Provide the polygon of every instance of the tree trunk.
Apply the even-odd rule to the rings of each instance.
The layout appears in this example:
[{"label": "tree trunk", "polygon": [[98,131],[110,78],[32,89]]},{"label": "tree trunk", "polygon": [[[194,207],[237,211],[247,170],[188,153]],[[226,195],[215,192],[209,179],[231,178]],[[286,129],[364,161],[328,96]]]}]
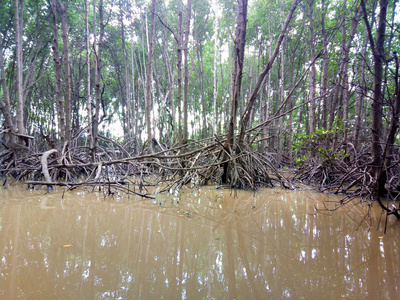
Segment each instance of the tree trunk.
[{"label": "tree trunk", "polygon": [[[279,93],[280,101],[279,99],[280,105],[282,105],[285,99],[285,88],[284,90],[285,82],[285,78],[284,67],[285,63],[284,56],[285,50],[284,52],[285,39],[283,39],[282,43],[281,54],[280,52],[281,57],[280,66],[280,79],[279,86],[280,88]],[[278,147],[276,159],[277,163],[280,164],[282,163],[283,145],[283,127],[284,117],[279,118],[278,135]],[[283,14],[284,8],[282,4],[281,10],[281,14],[282,22],[285,21],[284,20],[284,12]],[[282,24],[282,27],[284,24],[282,23]]]},{"label": "tree trunk", "polygon": [[386,180],[385,176],[380,176],[382,163],[382,150],[381,146],[382,130],[382,110],[384,98],[382,91],[382,82],[384,59],[385,52],[384,51],[385,38],[386,20],[388,0],[381,0],[379,5],[380,9],[378,24],[376,46],[373,39],[372,32],[369,22],[365,6],[364,0],[361,0],[361,4],[363,11],[364,19],[368,32],[368,36],[374,59],[374,78],[373,95],[371,111],[371,117],[372,121],[371,125],[372,135],[372,160],[373,158],[371,173],[372,175],[377,181],[375,189],[377,196],[385,194],[385,186]]},{"label": "tree trunk", "polygon": [[[125,37],[125,30],[124,26],[123,17],[124,17],[122,8],[122,4],[120,1],[120,20],[121,32],[122,48],[124,67],[124,85],[125,89],[122,91],[123,97],[121,97],[125,100],[126,106],[126,118],[124,121],[124,128],[126,128],[126,135],[124,138],[129,141],[132,135],[132,110],[131,105],[130,88],[130,84],[128,68],[128,61],[126,48]],[[122,108],[125,110],[125,107]]]},{"label": "tree trunk", "polygon": [[250,112],[254,104],[256,99],[262,83],[264,79],[271,69],[274,61],[277,56],[288,27],[296,8],[301,0],[294,0],[294,1],[285,22],[281,32],[278,38],[274,51],[269,61],[262,71],[259,77],[249,100],[246,106],[244,113],[241,118],[241,127],[239,139],[238,143],[241,143],[243,141],[249,120],[250,116]]},{"label": "tree trunk", "polygon": [[[316,117],[315,113],[316,105],[315,101],[316,93],[316,71],[315,64],[312,64],[310,71],[309,84],[309,127],[310,133],[314,133],[316,129]],[[314,35],[313,12],[313,8],[314,0],[309,0],[308,2],[309,10],[307,14],[309,21],[309,34],[310,55],[310,59],[313,60],[315,56],[315,39]]]},{"label": "tree trunk", "polygon": [[[225,91],[224,76],[224,72],[222,64],[222,57],[221,50],[219,50],[219,62],[220,74],[221,90],[221,92],[222,90],[220,99],[221,108],[219,111],[219,112],[221,116],[219,119],[219,123],[217,133],[218,131],[218,135],[222,130],[222,128],[226,128],[226,126],[227,122],[223,122],[225,121],[223,117],[222,119],[222,115],[224,111],[224,107],[222,106],[228,106],[228,104],[226,103],[224,95]],[[227,118],[226,116],[225,120]]]},{"label": "tree trunk", "polygon": [[52,0],[50,4],[52,13],[53,35],[53,40],[52,45],[53,55],[55,74],[55,81],[56,103],[57,111],[58,129],[59,141],[62,147],[65,141],[65,116],[62,95],[61,63],[61,59],[59,51],[58,37],[57,18],[57,5],[56,0]]},{"label": "tree trunk", "polygon": [[82,59],[82,57],[79,57],[79,67],[76,69],[78,70],[72,69],[71,75],[71,79],[73,79],[71,83],[71,116],[72,120],[71,129],[71,134],[72,136],[72,132],[77,132],[81,127],[81,117],[79,112],[81,108],[79,98],[80,100],[80,91],[81,83],[83,82],[84,74]]},{"label": "tree trunk", "polygon": [[[96,26],[97,28],[96,15],[96,0],[94,0],[93,6],[93,10],[94,16],[93,15],[94,25],[94,33],[95,65],[95,113],[93,118],[92,129],[92,142],[91,146],[92,154],[92,159],[95,160],[95,155],[96,149],[98,145],[99,122],[100,104],[100,97],[101,79],[102,57],[102,51],[104,32],[105,24],[104,26],[103,5],[103,0],[99,0],[99,5],[98,5],[100,28],[99,32],[99,36],[98,43],[96,38],[97,33]],[[96,41],[97,43],[97,48],[96,47]]]},{"label": "tree trunk", "polygon": [[[196,44],[196,50],[198,63],[199,77],[200,84],[201,102],[201,107],[202,107],[201,111],[202,119],[201,136],[202,138],[206,138],[208,134],[207,113],[207,106],[205,93],[204,88],[204,71],[203,54],[201,42],[197,41]],[[196,108],[193,110],[196,112]],[[193,32],[193,36],[195,36],[194,34]],[[215,61],[214,64],[216,63]]]},{"label": "tree trunk", "polygon": [[236,32],[234,44],[235,48],[234,69],[232,76],[232,90],[230,116],[228,127],[227,147],[230,152],[234,146],[235,135],[235,131],[237,116],[238,103],[241,91],[242,80],[243,66],[244,55],[245,47],[246,29],[247,21],[247,12],[248,0],[238,0],[237,13],[237,19]]},{"label": "tree trunk", "polygon": [[86,105],[88,124],[88,139],[90,142],[92,135],[92,111],[91,90],[91,78],[90,73],[91,75],[90,48],[89,34],[88,12],[88,0],[85,0],[85,32],[86,36],[85,41],[86,53],[87,75],[86,84],[87,106]]},{"label": "tree trunk", "polygon": [[65,141],[69,142],[71,138],[71,90],[70,69],[69,60],[68,37],[67,16],[68,4],[68,0],[65,1],[65,5],[64,6],[60,0],[58,0],[58,4],[57,9],[61,19],[61,23],[63,44],[64,73],[65,89],[64,106],[65,104]]},{"label": "tree trunk", "polygon": [[[383,99],[382,86],[382,80],[384,60],[384,45],[385,39],[386,17],[386,13],[388,2],[387,0],[380,0],[380,11],[378,29],[378,34],[376,48],[374,51],[374,81],[373,98],[371,115],[372,119],[372,137],[373,141],[372,152],[374,163],[374,167],[379,167],[381,164],[381,157],[382,153],[381,144],[382,116]],[[382,191],[383,186],[380,183],[379,187],[379,191]]]},{"label": "tree trunk", "polygon": [[24,3],[22,0],[20,5],[19,0],[15,0],[15,29],[16,51],[16,74],[17,106],[17,111],[16,120],[18,132],[21,134],[25,134],[24,118],[23,83],[23,55],[22,50],[23,44],[22,40],[23,24],[23,15]]},{"label": "tree trunk", "polygon": [[[360,11],[358,6],[354,12],[354,14],[351,19],[350,33],[349,31],[348,35],[346,31],[346,26],[343,25],[342,30],[342,35],[347,37],[347,41],[343,43],[344,45],[342,57],[342,65],[343,63],[342,72],[342,84],[340,85],[343,90],[343,121],[348,125],[349,112],[348,114],[349,108],[349,87],[348,72],[349,56],[350,52],[351,44],[354,38],[358,24],[360,20]],[[345,125],[343,143],[347,143],[347,138],[348,132],[347,125]],[[344,2],[344,12],[346,9],[346,2]],[[345,24],[344,22],[341,24]]]},{"label": "tree trunk", "polygon": [[[209,135],[207,117],[207,101],[205,93],[204,82],[204,73],[203,58],[203,54],[201,50],[200,53],[200,73],[201,71],[200,78],[200,87],[201,91],[202,115],[202,127],[203,127],[201,131],[202,135],[201,134],[202,138],[206,138]],[[199,48],[203,47],[200,44]],[[195,52],[199,52],[199,50]]]},{"label": "tree trunk", "polygon": [[[174,97],[175,83],[174,85],[175,70],[172,68],[171,61],[169,54],[169,42],[167,32],[163,31],[164,35],[163,44],[162,55],[166,65],[166,80],[168,88],[166,88],[166,94],[165,99],[166,103],[165,108],[165,122],[167,122],[167,131],[165,135],[169,144],[173,142],[171,138],[175,130],[175,110]],[[167,25],[162,22],[166,29],[170,30],[174,37],[176,41],[178,41],[175,34]]]},{"label": "tree trunk", "polygon": [[181,143],[186,144],[188,140],[188,89],[189,81],[188,58],[188,52],[189,36],[190,30],[191,8],[191,0],[188,0],[187,4],[186,17],[186,26],[185,30],[183,46],[184,56],[184,65],[185,75],[184,80],[183,103],[183,139]]},{"label": "tree trunk", "polygon": [[[201,120],[202,120],[201,124],[199,137],[203,138],[207,137],[209,133],[208,129],[207,114],[207,101],[205,93],[204,82],[204,71],[203,50],[202,39],[204,31],[200,31],[197,35],[195,31],[196,27],[196,22],[195,24],[196,18],[195,10],[194,8],[193,17],[193,27],[192,36],[194,40],[193,47],[192,63],[194,60],[194,53],[196,53],[197,62],[197,66],[200,90],[201,100]],[[193,101],[193,108],[195,115],[198,111],[196,105],[196,101]],[[191,70],[188,75],[189,79],[191,76],[191,72],[195,64],[193,62],[191,65]],[[196,122],[192,122],[192,127],[194,130]],[[193,119],[196,120],[196,114]],[[216,63],[214,56],[214,64]],[[198,134],[193,131],[193,134]]]},{"label": "tree trunk", "polygon": [[[254,47],[253,58],[252,62],[250,63],[247,80],[247,88],[245,89],[244,98],[245,101],[240,101],[241,105],[241,115],[243,112],[243,107],[242,109],[243,104],[247,103],[250,91],[252,90],[253,86],[253,81],[254,77],[253,72],[254,64],[256,60],[255,57],[256,57],[257,49],[258,48]],[[255,112],[254,105],[253,107],[250,114],[250,122],[249,127],[253,126]],[[250,139],[250,135],[249,134],[246,138],[246,142],[249,143]],[[258,28],[256,33],[257,39],[258,41]],[[258,72],[256,71],[256,73],[260,73]],[[257,68],[258,70],[258,65]]]},{"label": "tree trunk", "polygon": [[[237,115],[238,103],[241,91],[243,67],[247,20],[247,12],[248,0],[237,0],[237,17],[236,32],[234,44],[234,65],[233,67],[231,91],[232,91],[231,100],[230,117],[228,127],[228,132],[226,146],[228,152],[232,153],[234,150],[235,134],[235,130],[237,119]],[[230,171],[228,168],[229,164],[225,163],[223,167],[224,168],[222,178],[222,183],[227,183],[228,181]],[[223,160],[228,159],[228,155],[225,151]]]},{"label": "tree trunk", "polygon": [[4,103],[0,103],[0,107],[3,113],[5,122],[5,126],[9,131],[9,142],[15,143],[15,139],[14,132],[15,134],[15,129],[14,125],[12,121],[11,109],[9,93],[6,80],[5,73],[4,59],[3,52],[3,47],[2,40],[0,40],[0,69],[1,75],[0,79],[3,92]]},{"label": "tree trunk", "polygon": [[[356,108],[355,123],[353,136],[354,144],[355,149],[358,149],[359,141],[359,136],[361,127],[362,113],[364,99],[367,94],[365,78],[365,71],[366,65],[365,61],[367,46],[367,39],[365,39],[363,47],[361,53],[359,72],[360,76],[360,82],[358,88],[359,92],[358,98],[356,104]],[[367,31],[365,26],[364,29],[364,36],[367,36]]]},{"label": "tree trunk", "polygon": [[[289,164],[291,165],[293,162],[293,114],[292,110],[294,106],[294,102],[292,98],[291,96],[291,98],[288,102],[289,119],[288,120],[288,140],[287,144],[288,152]],[[293,86],[294,78],[294,72],[291,73],[290,80],[289,88],[290,90]],[[292,66],[293,67],[294,66],[294,62],[293,61]]]},{"label": "tree trunk", "polygon": [[178,76],[177,80],[178,86],[178,93],[177,97],[178,109],[178,142],[181,146],[182,142],[182,106],[181,102],[182,96],[182,51],[183,35],[182,24],[183,20],[182,11],[179,11],[179,25],[177,43],[177,70]]},{"label": "tree trunk", "polygon": [[[399,60],[396,52],[394,52],[395,66],[395,82],[396,86],[395,95],[396,95],[392,109],[392,117],[390,123],[389,132],[385,148],[384,157],[384,164],[385,168],[390,168],[392,161],[393,150],[395,142],[397,131],[399,126],[400,106],[400,85],[399,64]],[[384,169],[382,172],[384,177],[384,181],[386,182],[388,169]]]},{"label": "tree trunk", "polygon": [[327,100],[328,100],[327,94],[328,74],[329,61],[328,54],[328,44],[329,42],[327,36],[325,25],[325,12],[327,8],[325,5],[325,0],[322,0],[321,3],[322,3],[321,14],[321,32],[323,40],[323,67],[322,84],[321,91],[323,104],[322,111],[322,126],[323,128],[327,128],[328,106]]},{"label": "tree trunk", "polygon": [[137,123],[137,113],[135,93],[135,78],[134,59],[134,49],[133,36],[132,34],[131,41],[131,59],[132,87],[132,123],[131,121],[132,127],[132,137],[134,137],[136,143]]},{"label": "tree trunk", "polygon": [[218,19],[215,15],[214,28],[215,28],[214,39],[214,49],[213,70],[213,114],[214,116],[212,126],[213,124],[213,133],[214,135],[218,134],[217,128],[218,124],[217,111],[218,88],[217,73],[217,64],[218,44]]},{"label": "tree trunk", "polygon": [[[271,73],[269,72],[266,80],[266,89],[263,89],[263,93],[267,94],[266,95],[266,99],[264,109],[264,121],[268,120],[269,118],[270,110],[271,82]],[[273,40],[271,32],[271,25],[270,14],[268,14],[268,35],[269,39],[268,48],[268,60],[270,60],[272,56],[272,44]],[[265,150],[268,146],[268,138],[269,130],[267,126],[266,125],[263,129],[264,133],[264,148]],[[265,85],[265,79],[263,84],[261,85]]]},{"label": "tree trunk", "polygon": [[151,128],[151,120],[150,113],[151,115],[152,83],[152,70],[153,56],[154,46],[155,24],[155,18],[156,0],[152,0],[151,28],[150,31],[150,38],[148,54],[147,76],[146,81],[145,114],[146,121],[147,137],[147,141],[149,149],[151,153],[153,152],[152,143],[152,137],[153,139]]},{"label": "tree trunk", "polygon": [[[232,76],[234,68],[234,58],[235,54],[233,52],[235,51],[230,47],[228,47],[229,61],[229,80],[230,78],[229,85],[229,97],[226,102],[225,105],[225,127],[224,125],[225,132],[228,132],[229,128],[229,123],[230,117],[231,111],[230,113],[231,101],[231,96],[233,93],[232,89],[233,87],[233,80]],[[234,44],[233,36],[231,34],[231,38],[230,43]],[[221,70],[222,68],[222,59],[221,61]]]}]

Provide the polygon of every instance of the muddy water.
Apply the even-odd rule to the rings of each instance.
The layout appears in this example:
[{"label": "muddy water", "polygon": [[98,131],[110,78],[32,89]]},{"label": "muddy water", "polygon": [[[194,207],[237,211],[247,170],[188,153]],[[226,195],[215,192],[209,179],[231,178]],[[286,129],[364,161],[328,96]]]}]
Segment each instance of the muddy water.
[{"label": "muddy water", "polygon": [[[47,194],[43,191],[28,191],[23,187],[14,187],[8,190],[0,190],[0,299],[254,299],[340,299],[397,299],[400,287],[400,224],[389,219],[387,235],[383,235],[382,225],[377,231],[380,210],[372,210],[371,217],[364,219],[367,209],[366,205],[349,206],[330,216],[314,213],[313,207],[328,196],[303,191],[265,190],[255,193],[239,191],[235,198],[229,190],[217,190],[211,187],[184,191],[180,196],[158,195],[156,200],[144,200],[134,197],[104,198],[103,194],[60,190]],[[339,200],[331,196],[330,200]]]}]

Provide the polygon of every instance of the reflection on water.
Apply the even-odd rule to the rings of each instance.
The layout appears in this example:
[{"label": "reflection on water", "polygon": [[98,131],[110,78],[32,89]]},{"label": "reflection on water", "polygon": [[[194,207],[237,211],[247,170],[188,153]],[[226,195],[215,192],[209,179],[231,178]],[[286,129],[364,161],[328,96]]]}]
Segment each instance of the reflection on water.
[{"label": "reflection on water", "polygon": [[101,194],[78,191],[56,191],[46,195],[44,191],[27,191],[20,187],[0,191],[0,298],[49,299],[278,299],[286,298],[299,299],[340,299],[396,299],[400,288],[399,222],[389,220],[387,234],[383,235],[382,226],[376,231],[380,210],[372,210],[372,218],[363,219],[368,210],[364,205],[350,206],[332,215],[312,214],[314,205],[326,196],[309,192],[291,192],[280,190],[264,190],[257,193],[240,192],[234,197],[229,190],[216,190],[212,187],[184,191],[180,196],[158,195],[155,201],[132,197],[106,198]]}]

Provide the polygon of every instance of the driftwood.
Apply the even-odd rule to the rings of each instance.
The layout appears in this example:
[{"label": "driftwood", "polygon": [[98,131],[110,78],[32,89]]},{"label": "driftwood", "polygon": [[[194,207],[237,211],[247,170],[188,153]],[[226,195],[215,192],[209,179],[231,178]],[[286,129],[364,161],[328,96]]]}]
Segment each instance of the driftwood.
[{"label": "driftwood", "polygon": [[[48,168],[48,162],[47,160],[50,155],[54,153],[58,153],[56,149],[54,149],[44,152],[41,158],[42,170],[42,172],[46,182],[50,184],[51,184],[51,179]],[[48,185],[50,186],[52,185]]]}]

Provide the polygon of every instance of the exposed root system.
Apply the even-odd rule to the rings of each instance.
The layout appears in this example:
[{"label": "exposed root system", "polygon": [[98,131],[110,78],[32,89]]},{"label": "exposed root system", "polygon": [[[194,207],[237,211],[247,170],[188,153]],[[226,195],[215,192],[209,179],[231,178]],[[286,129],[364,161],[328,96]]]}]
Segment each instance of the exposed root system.
[{"label": "exposed root system", "polygon": [[346,195],[333,207],[330,205],[316,210],[321,211],[334,211],[356,198],[378,202],[382,209],[389,215],[394,215],[400,219],[400,205],[397,203],[400,198],[399,157],[395,156],[393,160],[395,163],[390,166],[382,166],[379,172],[385,172],[388,179],[385,188],[385,195],[387,199],[378,196],[376,189],[378,176],[372,177],[370,149],[366,147],[359,151],[357,151],[349,142],[346,147],[342,147],[333,152],[332,156],[316,156],[301,162],[296,174],[297,179],[307,184],[312,184],[316,186],[319,191]]},{"label": "exposed root system", "polygon": [[221,178],[224,164],[228,164],[229,181],[225,186],[232,188],[249,189],[255,189],[262,186],[271,187],[276,184],[289,188],[294,188],[291,183],[275,169],[272,158],[251,150],[249,146],[234,154],[230,154],[227,159],[223,160],[225,149],[222,142],[216,138],[193,142],[183,146],[168,147],[155,141],[153,145],[156,153],[149,153],[147,149],[136,155],[132,155],[123,147],[110,139],[103,139],[102,147],[97,147],[95,154],[89,147],[76,146],[72,143],[64,146],[61,150],[53,149],[42,151],[34,151],[30,149],[3,149],[0,153],[1,177],[6,179],[3,184],[7,185],[10,179],[23,180],[31,187],[38,186],[46,186],[50,191],[55,186],[64,186],[70,189],[85,186],[97,186],[111,194],[117,191],[139,195],[145,197],[151,197],[154,188],[148,191],[147,187],[159,186],[161,192],[176,192],[184,185],[188,184],[192,185],[221,184]]}]

